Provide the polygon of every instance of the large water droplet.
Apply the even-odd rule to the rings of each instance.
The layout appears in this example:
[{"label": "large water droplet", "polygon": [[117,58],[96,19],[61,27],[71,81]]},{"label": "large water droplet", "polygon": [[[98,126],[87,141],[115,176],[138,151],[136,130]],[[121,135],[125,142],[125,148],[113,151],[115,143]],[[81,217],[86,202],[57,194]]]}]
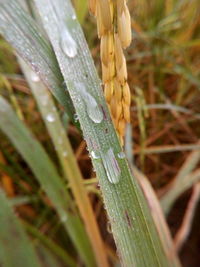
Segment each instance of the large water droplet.
[{"label": "large water droplet", "polygon": [[118,158],[123,159],[125,158],[125,154],[122,150],[119,154],[118,152],[118,156],[117,154]]},{"label": "large water droplet", "polygon": [[94,159],[100,159],[100,156],[94,151],[91,152],[91,157]]},{"label": "large water droplet", "polygon": [[63,51],[68,57],[72,58],[76,56],[77,54],[77,45],[75,41],[71,35],[67,28],[64,28],[61,33],[61,47]]},{"label": "large water droplet", "polygon": [[119,182],[120,178],[121,172],[120,168],[116,159],[112,148],[110,148],[102,157],[104,167],[106,171],[108,179],[111,183],[116,184]]},{"label": "large water droplet", "polygon": [[31,80],[34,82],[39,82],[40,80],[39,76],[34,72],[32,70],[31,75]]},{"label": "large water droplet", "polygon": [[103,113],[100,107],[93,96],[87,92],[87,91],[84,84],[80,83],[77,83],[75,84],[86,106],[87,111],[88,115],[93,122],[97,123],[101,123],[103,119]]},{"label": "large water droplet", "polygon": [[55,118],[53,114],[49,113],[46,117],[46,120],[49,122],[54,122],[55,120]]}]

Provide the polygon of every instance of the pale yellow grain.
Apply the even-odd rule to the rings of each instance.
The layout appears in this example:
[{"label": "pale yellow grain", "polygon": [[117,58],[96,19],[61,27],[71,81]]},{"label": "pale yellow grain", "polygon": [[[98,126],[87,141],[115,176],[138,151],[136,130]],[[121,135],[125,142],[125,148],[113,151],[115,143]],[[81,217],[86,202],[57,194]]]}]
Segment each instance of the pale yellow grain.
[{"label": "pale yellow grain", "polygon": [[132,37],[131,28],[131,20],[129,11],[127,6],[125,5],[123,10],[121,14],[119,14],[117,18],[118,26],[119,37],[123,48],[127,48],[130,45]]},{"label": "pale yellow grain", "polygon": [[131,102],[131,95],[129,86],[127,82],[126,82],[123,88],[123,98],[125,103],[129,106],[130,106]]},{"label": "pale yellow grain", "polygon": [[111,12],[110,7],[109,0],[97,0],[97,5],[99,5],[99,10],[101,18],[102,23],[107,31],[111,30],[112,24],[111,16]]},{"label": "pale yellow grain", "polygon": [[88,1],[89,11],[94,15],[96,15],[96,1],[98,0],[88,0],[89,2]]},{"label": "pale yellow grain", "polygon": [[113,88],[114,90],[113,85],[113,81],[110,81],[106,83],[104,87],[104,94],[107,102],[110,103],[111,99],[113,95]]}]

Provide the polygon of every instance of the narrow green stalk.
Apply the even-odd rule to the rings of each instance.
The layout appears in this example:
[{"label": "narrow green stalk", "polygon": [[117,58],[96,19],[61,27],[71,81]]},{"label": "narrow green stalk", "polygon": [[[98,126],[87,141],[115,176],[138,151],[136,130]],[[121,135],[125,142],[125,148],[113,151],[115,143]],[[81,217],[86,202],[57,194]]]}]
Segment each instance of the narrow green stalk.
[{"label": "narrow green stalk", "polygon": [[36,100],[52,141],[56,150],[56,152],[61,164],[65,178],[68,180],[77,205],[79,209],[87,230],[88,235],[90,238],[92,246],[96,256],[97,261],[99,266],[108,266],[105,250],[99,231],[95,217],[86,191],[83,183],[83,179],[71,146],[68,138],[63,127],[61,122],[56,108],[53,102],[52,98],[47,89],[40,80],[38,76],[26,65],[24,61],[20,60],[20,64],[22,68],[34,96]]}]

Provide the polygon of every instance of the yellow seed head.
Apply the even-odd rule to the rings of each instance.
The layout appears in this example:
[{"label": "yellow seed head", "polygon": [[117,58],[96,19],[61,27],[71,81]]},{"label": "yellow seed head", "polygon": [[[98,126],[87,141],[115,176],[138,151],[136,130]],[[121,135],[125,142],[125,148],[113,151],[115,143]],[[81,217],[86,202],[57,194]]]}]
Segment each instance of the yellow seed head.
[{"label": "yellow seed head", "polygon": [[[121,143],[123,146],[123,139],[126,123],[130,121],[130,107],[131,99],[130,90],[127,81],[127,72],[126,61],[123,52],[123,48],[125,48],[131,43],[131,24],[130,15],[126,4],[127,0],[89,0],[89,4],[91,12],[96,15],[97,19],[98,36],[101,38],[101,53],[102,73],[102,77],[104,85],[104,93],[111,115],[112,119],[117,131]],[[115,16],[118,20],[113,20]]]}]

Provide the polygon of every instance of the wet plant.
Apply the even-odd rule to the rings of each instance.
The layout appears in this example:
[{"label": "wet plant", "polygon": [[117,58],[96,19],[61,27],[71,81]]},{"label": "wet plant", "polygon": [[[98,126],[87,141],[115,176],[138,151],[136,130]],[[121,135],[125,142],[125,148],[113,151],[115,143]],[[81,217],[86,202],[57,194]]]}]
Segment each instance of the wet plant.
[{"label": "wet plant", "polygon": [[[16,255],[28,264],[29,258],[24,256],[20,249],[8,259],[9,250],[4,244],[10,238],[12,230],[17,232],[25,253],[25,247],[29,240],[24,230],[37,242],[30,241],[31,245],[27,247],[27,251],[36,266],[52,266],[114,266],[119,262],[124,266],[180,266],[173,242],[157,199],[145,176],[136,169],[132,169],[132,144],[129,138],[125,139],[125,152],[122,146],[124,135],[131,137],[130,128],[125,131],[125,124],[130,121],[129,107],[132,99],[136,104],[133,110],[138,117],[140,133],[140,148],[134,148],[134,154],[140,154],[140,163],[144,172],[149,154],[170,151],[166,149],[147,148],[147,143],[149,125],[146,114],[155,119],[156,115],[151,109],[152,105],[147,105],[145,89],[130,72],[130,80],[134,80],[137,96],[131,96],[127,80],[127,69],[123,49],[129,45],[131,40],[131,19],[126,0],[117,0],[89,1],[91,9],[97,19],[100,42],[103,85],[98,75],[79,21],[86,32],[95,32],[94,37],[87,36],[90,46],[98,43],[95,24],[85,23],[87,1],[74,1],[77,14],[69,0],[42,0],[26,1],[2,0],[0,8],[0,31],[3,37],[14,48],[20,69],[17,76],[2,72],[1,85],[3,89],[0,99],[0,128],[3,141],[0,156],[0,165],[2,172],[2,187],[10,199],[0,192],[2,212],[0,218],[0,236],[5,242],[0,242],[0,257],[5,267],[14,264]],[[172,2],[167,0],[166,18],[162,20],[159,16],[151,16],[153,5],[148,10],[151,23],[146,22],[145,16],[140,18],[146,31],[146,36],[133,18],[132,28],[137,41],[130,49],[137,50],[137,42],[141,42],[145,51],[145,39],[155,50],[149,51],[156,66],[156,77],[160,84],[154,89],[154,74],[148,72],[148,79],[152,92],[156,91],[160,99],[167,102],[167,107],[179,107],[171,111],[176,119],[178,110],[193,115],[189,110],[178,106],[185,92],[179,93],[176,99],[176,105],[171,104],[162,87],[162,76],[159,72],[165,52],[157,57],[162,46],[160,36],[166,34],[161,31],[172,22],[174,28],[179,27],[178,21],[171,14]],[[179,195],[199,180],[199,171],[193,172],[199,159],[199,153],[194,153],[186,163],[193,167],[183,169],[177,177],[164,192],[161,201],[164,210],[168,212]],[[92,168],[86,168],[81,174],[82,164],[81,157],[86,145],[93,167],[91,173],[86,172]],[[128,50],[127,55],[128,63],[133,61],[137,72],[145,55],[139,53],[131,55]],[[184,73],[186,78],[196,85],[200,82],[181,66],[174,66],[174,73]],[[105,239],[105,228],[112,234],[116,247]],[[12,210],[14,206],[23,222],[19,222]],[[105,211],[98,217],[100,204],[104,203]],[[143,68],[140,74],[149,70],[147,64],[143,63]],[[3,226],[10,218],[14,221],[5,228]],[[157,15],[162,13],[161,4],[156,6],[158,10]],[[146,7],[146,1],[141,1],[139,7]],[[193,178],[189,183],[187,178],[191,173]],[[196,200],[199,190],[194,190]],[[186,147],[197,149],[193,144]],[[130,11],[135,8],[130,2]],[[106,213],[107,219],[101,219]],[[187,132],[188,127],[182,122]],[[85,141],[80,141],[81,134]],[[173,8],[182,9],[178,5]],[[165,71],[170,66],[166,64]],[[179,239],[176,245],[180,247]],[[18,92],[13,91],[12,85]],[[106,228],[106,220],[109,222]]]}]

